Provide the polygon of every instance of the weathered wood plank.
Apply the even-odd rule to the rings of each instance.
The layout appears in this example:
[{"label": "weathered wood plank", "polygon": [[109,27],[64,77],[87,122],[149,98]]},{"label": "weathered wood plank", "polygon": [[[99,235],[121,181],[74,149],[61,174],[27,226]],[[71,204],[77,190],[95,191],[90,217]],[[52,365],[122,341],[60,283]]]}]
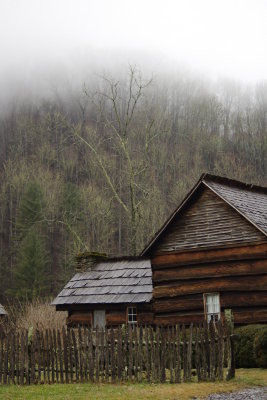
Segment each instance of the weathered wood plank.
[{"label": "weathered wood plank", "polygon": [[59,359],[60,377],[60,383],[64,383],[64,379],[63,364],[62,348],[62,344],[61,337],[59,329],[57,332],[57,336],[58,352]]},{"label": "weathered wood plank", "polygon": [[125,311],[119,312],[110,312],[106,314],[106,322],[107,326],[125,324],[126,322],[126,309]]},{"label": "weathered wood plank", "polygon": [[147,324],[148,325],[153,324],[153,319],[154,315],[153,312],[138,312],[137,315],[137,320],[138,324],[143,325]]},{"label": "weathered wood plank", "polygon": [[73,312],[67,319],[67,324],[71,326],[72,325],[80,324],[83,325],[89,325],[89,327],[92,323],[92,312],[85,313]]},{"label": "weathered wood plank", "polygon": [[[220,333],[221,322],[218,322],[215,327],[212,323],[208,331],[206,322],[193,339],[194,330],[192,323],[188,331],[184,324],[182,333],[183,337],[182,344],[179,326],[165,327],[157,327],[129,326],[125,333],[120,326],[117,331],[112,328],[104,331],[93,331],[89,328],[58,332],[48,330],[34,333],[28,342],[28,335],[23,332],[21,336],[15,333],[10,334],[6,337],[0,337],[0,353],[1,381],[14,384],[23,383],[25,371],[27,384],[65,382],[78,382],[88,379],[88,369],[91,382],[104,381],[104,369],[107,383],[111,375],[111,382],[132,380],[140,382],[147,376],[147,381],[151,381],[151,373],[153,382],[181,382],[181,360],[180,353],[182,349],[183,359],[184,381],[190,381],[194,354],[197,352],[195,360],[199,381],[208,377],[215,380],[215,370],[222,378],[223,362],[223,328]],[[21,366],[23,356],[19,359],[16,353],[18,349],[29,356]],[[192,351],[194,342],[196,343],[194,352]],[[234,365],[232,358],[228,364]],[[56,371],[59,364],[59,372]],[[229,344],[229,334],[227,332]]]},{"label": "weathered wood plank", "polygon": [[253,281],[250,277],[242,277],[222,278],[210,279],[194,280],[179,282],[177,281],[175,285],[170,285],[158,286],[154,288],[153,292],[154,298],[166,297],[168,296],[172,297],[176,296],[189,294],[210,292],[233,291],[233,290],[240,291],[248,290],[249,291],[255,291],[255,286],[259,290],[267,290],[267,275],[258,275],[253,277]]},{"label": "weathered wood plank", "polygon": [[184,249],[203,248],[213,247],[226,244],[259,242],[265,239],[264,235],[228,204],[207,187],[193,199],[195,200],[190,199],[182,213],[171,221],[158,241],[154,246],[153,253],[171,252]]},{"label": "weathered wood plank", "polygon": [[194,276],[200,279],[202,278],[232,276],[239,275],[237,276],[248,275],[257,275],[267,273],[267,259],[263,260],[250,261],[250,260],[245,261],[213,263],[205,265],[186,267],[182,266],[174,267],[166,269],[160,270],[155,270],[153,273],[153,280],[154,284],[158,282],[172,281],[173,280],[190,279]]},{"label": "weathered wood plank", "polygon": [[186,382],[187,382],[188,378],[187,361],[187,343],[186,332],[185,325],[183,325],[182,329],[183,347],[183,381]]},{"label": "weathered wood plank", "polygon": [[156,315],[154,321],[157,326],[163,325],[182,324],[186,324],[190,325],[191,322],[195,323],[199,323],[203,322],[204,318],[204,314],[194,314],[188,315],[180,314],[177,314],[173,315]]},{"label": "weathered wood plank", "polygon": [[[188,312],[193,310],[198,313],[204,311],[203,293],[199,294],[195,294],[184,296],[178,296],[171,298],[161,298],[155,299],[154,305],[154,312],[157,314],[167,312],[165,313],[178,312],[186,311]],[[233,304],[236,307],[251,307],[260,306],[262,307],[267,306],[267,291],[262,291],[253,291],[245,292],[239,291],[235,293],[233,292],[220,292],[220,300],[221,308],[233,308]]]},{"label": "weathered wood plank", "polygon": [[235,324],[241,324],[258,323],[262,322],[263,323],[267,322],[267,308],[263,308],[265,309],[253,309],[248,310],[236,311],[233,308],[234,320]]},{"label": "weathered wood plank", "polygon": [[167,268],[171,265],[177,266],[180,265],[185,265],[196,264],[219,261],[253,259],[262,258],[262,259],[267,257],[267,244],[264,243],[262,244],[245,246],[205,250],[199,251],[191,251],[176,253],[158,255],[152,258],[152,268],[153,270],[157,268],[158,265],[161,269],[165,266]]}]

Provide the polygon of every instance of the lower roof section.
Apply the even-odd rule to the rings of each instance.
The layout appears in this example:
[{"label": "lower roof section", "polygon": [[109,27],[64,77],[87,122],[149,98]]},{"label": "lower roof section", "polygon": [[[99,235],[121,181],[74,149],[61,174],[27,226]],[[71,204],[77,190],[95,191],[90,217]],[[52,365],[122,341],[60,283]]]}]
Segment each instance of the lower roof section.
[{"label": "lower roof section", "polygon": [[52,303],[54,305],[89,304],[96,304],[147,303],[151,301],[152,297],[152,273],[150,260],[144,259],[128,259],[120,261],[108,260],[94,265],[91,270],[77,273],[66,285]]}]

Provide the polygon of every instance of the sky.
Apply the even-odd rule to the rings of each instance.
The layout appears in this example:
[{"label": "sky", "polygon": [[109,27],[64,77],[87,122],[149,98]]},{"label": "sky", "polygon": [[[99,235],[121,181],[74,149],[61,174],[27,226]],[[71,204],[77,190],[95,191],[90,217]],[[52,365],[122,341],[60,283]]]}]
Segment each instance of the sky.
[{"label": "sky", "polygon": [[[109,63],[147,63],[152,71],[158,68],[175,68],[182,65],[212,77],[224,77],[251,83],[267,79],[267,0],[81,0],[0,0],[0,85],[17,85],[20,79],[30,83],[40,71],[58,71],[65,67],[75,71],[90,62],[95,64],[100,69]],[[38,80],[43,80],[40,73]]]}]

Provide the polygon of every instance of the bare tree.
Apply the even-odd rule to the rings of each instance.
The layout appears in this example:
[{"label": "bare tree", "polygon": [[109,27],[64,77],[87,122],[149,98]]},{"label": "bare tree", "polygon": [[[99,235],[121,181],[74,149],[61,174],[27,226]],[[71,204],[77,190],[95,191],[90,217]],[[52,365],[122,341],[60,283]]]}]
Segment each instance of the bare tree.
[{"label": "bare tree", "polygon": [[[88,128],[86,138],[81,131],[81,126],[75,127],[74,134],[80,141],[86,145],[94,156],[101,171],[106,183],[111,191],[114,199],[120,206],[129,221],[130,229],[130,249],[132,254],[136,254],[137,250],[137,239],[138,223],[140,216],[140,209],[143,199],[148,195],[148,191],[140,183],[139,175],[144,174],[149,165],[148,154],[148,150],[152,140],[157,135],[154,130],[154,119],[143,115],[140,111],[145,90],[151,85],[152,80],[144,81],[141,75],[136,68],[129,66],[128,83],[125,91],[125,85],[118,81],[105,77],[103,79],[104,86],[103,90],[95,92],[93,96],[85,90],[86,95],[91,98],[97,110],[97,120],[94,128]],[[110,148],[115,149],[119,159],[119,177],[112,174],[108,167],[100,147],[104,140],[107,142]],[[131,136],[138,125],[137,116],[146,119],[145,124],[142,120],[141,144],[138,149],[133,149],[131,142]],[[100,135],[102,130],[106,131],[104,137]],[[97,137],[98,143],[93,139],[93,137]]]}]

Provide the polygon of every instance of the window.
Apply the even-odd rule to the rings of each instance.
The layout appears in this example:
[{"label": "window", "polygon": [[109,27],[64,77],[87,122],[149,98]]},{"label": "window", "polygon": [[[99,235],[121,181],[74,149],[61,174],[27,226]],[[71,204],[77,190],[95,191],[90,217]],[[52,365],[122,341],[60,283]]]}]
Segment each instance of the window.
[{"label": "window", "polygon": [[136,324],[137,322],[137,308],[135,307],[128,307],[128,323],[131,324]]},{"label": "window", "polygon": [[217,322],[220,318],[220,298],[218,293],[212,293],[208,294],[204,294],[204,301],[205,315],[208,322],[212,321]]}]

